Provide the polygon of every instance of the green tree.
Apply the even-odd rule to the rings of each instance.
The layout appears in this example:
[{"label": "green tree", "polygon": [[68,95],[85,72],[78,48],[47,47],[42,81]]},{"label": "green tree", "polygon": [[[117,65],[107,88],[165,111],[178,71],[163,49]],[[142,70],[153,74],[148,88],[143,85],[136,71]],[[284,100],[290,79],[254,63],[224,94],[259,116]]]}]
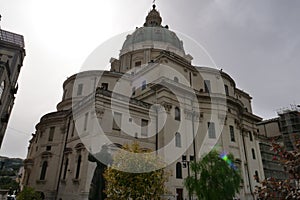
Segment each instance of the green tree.
[{"label": "green tree", "polygon": [[19,184],[14,180],[10,177],[1,177],[0,180],[0,188],[3,189],[10,189],[12,191],[18,191],[19,189]]},{"label": "green tree", "polygon": [[221,156],[217,151],[213,150],[203,157],[200,161],[191,163],[192,176],[185,178],[184,184],[190,194],[195,193],[199,200],[220,200],[218,199],[227,200],[232,199],[239,190],[242,179],[239,170],[233,165],[234,158],[232,154],[227,155],[225,154]]},{"label": "green tree", "polygon": [[35,191],[33,188],[29,187],[24,187],[22,191],[17,195],[17,200],[42,200],[41,195],[40,193]]},{"label": "green tree", "polygon": [[110,167],[108,167],[104,174],[104,177],[106,181],[106,187],[105,191],[108,200],[123,199],[146,200],[150,200],[160,199],[160,196],[166,192],[164,183],[166,182],[168,177],[168,173],[163,170],[164,163],[154,155],[148,151],[142,150],[137,142],[132,143],[134,144],[129,145],[125,145],[123,148],[124,151],[119,151],[114,155],[113,160],[113,165]]}]

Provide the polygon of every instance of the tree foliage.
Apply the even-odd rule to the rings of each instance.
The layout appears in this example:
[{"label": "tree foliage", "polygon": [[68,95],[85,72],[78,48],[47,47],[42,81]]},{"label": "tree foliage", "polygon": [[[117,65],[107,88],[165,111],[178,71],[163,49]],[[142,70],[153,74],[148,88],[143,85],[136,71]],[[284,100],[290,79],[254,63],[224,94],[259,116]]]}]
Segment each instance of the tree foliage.
[{"label": "tree foliage", "polygon": [[29,187],[24,187],[22,191],[17,195],[17,200],[42,200],[41,195],[40,193],[35,191],[33,188]]},{"label": "tree foliage", "polygon": [[19,189],[19,184],[14,180],[10,177],[1,177],[0,180],[0,188],[3,189],[9,189],[13,191],[18,191]]},{"label": "tree foliage", "polygon": [[217,151],[211,151],[199,161],[191,163],[191,169],[194,175],[190,176],[185,179],[184,184],[190,194],[195,193],[199,200],[223,199],[226,200],[232,199],[239,190],[242,179],[240,173],[236,167],[232,163],[234,159],[233,155],[229,154],[226,158],[228,162],[227,162],[222,159]]},{"label": "tree foliage", "polygon": [[285,148],[278,143],[273,140],[272,145],[271,151],[272,150],[277,154],[273,159],[279,160],[281,165],[283,165],[285,171],[289,174],[289,178],[285,180],[278,180],[272,177],[267,177],[265,180],[261,181],[261,186],[256,188],[256,192],[258,196],[258,199],[264,200],[269,199],[273,199],[284,200],[282,199],[293,200],[300,199],[300,188],[299,184],[300,172],[300,141],[296,141],[296,149],[293,151],[286,151]]},{"label": "tree foliage", "polygon": [[127,151],[119,151],[114,155],[113,160],[113,165],[110,167],[108,167],[104,174],[104,178],[106,179],[106,187],[105,191],[108,200],[123,199],[133,199],[137,200],[152,199],[160,199],[160,196],[166,192],[164,183],[167,181],[168,175],[162,168],[164,166],[160,159],[159,159],[148,151],[142,150],[137,142],[135,142],[130,145],[126,145],[122,148]]}]

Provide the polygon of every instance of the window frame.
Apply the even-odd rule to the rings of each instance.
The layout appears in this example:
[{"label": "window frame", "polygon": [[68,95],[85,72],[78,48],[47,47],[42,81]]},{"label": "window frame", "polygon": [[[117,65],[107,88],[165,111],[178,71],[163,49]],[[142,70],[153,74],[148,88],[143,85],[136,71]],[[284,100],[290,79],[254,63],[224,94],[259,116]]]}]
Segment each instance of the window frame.
[{"label": "window frame", "polygon": [[48,142],[52,142],[54,140],[55,126],[52,126],[51,128],[50,126],[48,138]]},{"label": "window frame", "polygon": [[83,93],[83,83],[79,83],[81,84],[78,84],[77,89],[77,96],[81,96]]},{"label": "window frame", "polygon": [[182,179],[183,178],[182,173],[182,166],[181,162],[177,162],[176,165],[176,179]]},{"label": "window frame", "polygon": [[181,112],[180,108],[176,106],[175,109],[175,115],[174,119],[177,121],[181,121]]},{"label": "window frame", "polygon": [[[114,112],[113,115],[113,122],[112,129],[117,131],[121,131],[122,121],[122,113],[116,112]],[[118,118],[117,116],[119,116],[119,120]],[[117,122],[118,121],[120,122]]]},{"label": "window frame", "polygon": [[108,88],[109,84],[105,82],[101,83],[101,88],[104,90],[108,90]]},{"label": "window frame", "polygon": [[229,126],[230,138],[231,143],[232,142],[236,142],[235,137],[234,128],[235,127],[231,125]]},{"label": "window frame", "polygon": [[251,149],[252,153],[252,159],[255,160],[256,160],[256,154],[254,148]]},{"label": "window frame", "polygon": [[69,158],[67,157],[65,161],[64,166],[63,178],[61,179],[65,180],[67,176],[68,169],[69,165],[68,167],[69,163]]},{"label": "window frame", "polygon": [[216,135],[215,124],[214,122],[207,122],[208,132],[208,137],[211,139],[216,139]]},{"label": "window frame", "polygon": [[148,128],[149,120],[145,119],[141,119],[141,136],[143,136],[147,137],[148,135]]},{"label": "window frame", "polygon": [[5,91],[5,87],[6,85],[5,80],[3,80],[0,85],[0,100],[1,100],[3,95]]},{"label": "window frame", "polygon": [[174,82],[179,83],[179,78],[175,76],[174,75],[174,80],[173,78]]},{"label": "window frame", "polygon": [[40,174],[40,180],[42,180],[42,181],[46,179],[46,175],[48,166],[48,161],[43,161],[43,162]]},{"label": "window frame", "polygon": [[204,80],[204,91],[207,93],[211,93],[211,84],[210,80]]},{"label": "window frame", "polygon": [[75,179],[79,179],[80,177],[81,168],[82,160],[82,156],[80,153],[77,158],[76,167],[75,175]]},{"label": "window frame", "polygon": [[175,147],[181,148],[182,146],[181,138],[181,134],[178,132],[176,132],[175,135]]},{"label": "window frame", "polygon": [[88,126],[88,122],[89,114],[88,111],[86,114],[85,112],[84,118],[83,131],[87,131]]},{"label": "window frame", "polygon": [[224,87],[225,93],[228,97],[229,95],[229,89],[228,85],[224,84]]},{"label": "window frame", "polygon": [[252,143],[253,139],[253,135],[251,131],[249,131],[249,139]]}]

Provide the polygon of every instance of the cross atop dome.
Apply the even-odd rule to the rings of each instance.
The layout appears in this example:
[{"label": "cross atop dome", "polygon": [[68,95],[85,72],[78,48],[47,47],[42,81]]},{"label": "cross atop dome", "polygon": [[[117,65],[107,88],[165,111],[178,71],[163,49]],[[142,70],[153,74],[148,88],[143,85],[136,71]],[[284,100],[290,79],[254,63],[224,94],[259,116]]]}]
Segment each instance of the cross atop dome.
[{"label": "cross atop dome", "polygon": [[144,24],[145,27],[150,27],[161,26],[162,19],[159,12],[156,10],[156,6],[157,5],[153,4],[153,8],[148,14],[146,18],[146,22]]}]

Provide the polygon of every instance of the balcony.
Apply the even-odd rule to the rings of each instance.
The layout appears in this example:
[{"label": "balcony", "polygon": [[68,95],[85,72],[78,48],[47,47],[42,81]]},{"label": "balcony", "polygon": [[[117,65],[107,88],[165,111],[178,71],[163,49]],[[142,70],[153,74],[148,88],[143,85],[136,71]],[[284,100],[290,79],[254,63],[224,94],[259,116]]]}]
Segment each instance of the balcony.
[{"label": "balcony", "polygon": [[0,29],[0,41],[2,41],[14,44],[20,46],[22,48],[24,48],[25,44],[24,46],[24,37],[21,35],[10,32],[3,30]]}]

